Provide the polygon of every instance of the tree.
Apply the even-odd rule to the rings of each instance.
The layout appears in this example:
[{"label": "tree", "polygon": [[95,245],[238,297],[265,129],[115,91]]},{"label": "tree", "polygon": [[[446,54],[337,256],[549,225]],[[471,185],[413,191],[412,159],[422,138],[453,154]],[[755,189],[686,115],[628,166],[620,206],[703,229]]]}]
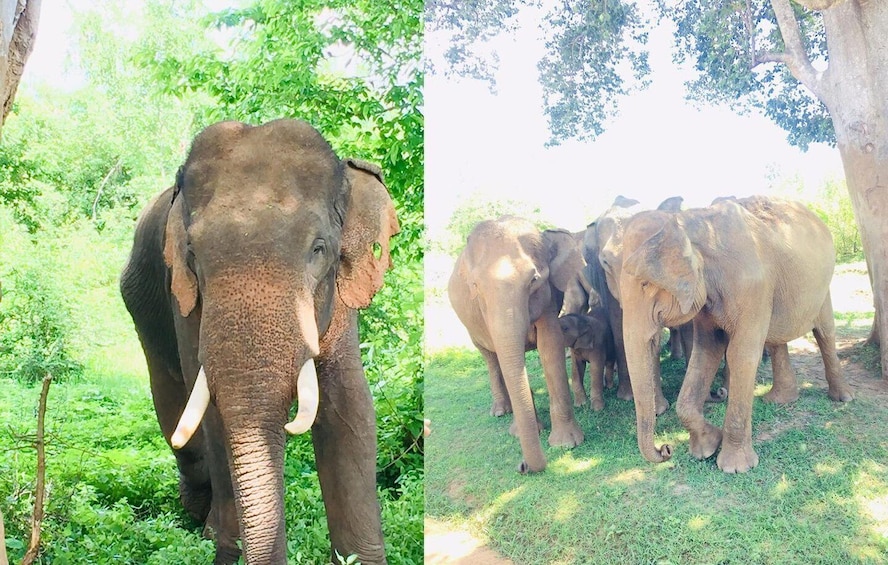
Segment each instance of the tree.
[{"label": "tree", "polygon": [[38,24],[41,0],[3,0],[0,6],[0,71],[0,94],[2,94],[2,114],[0,114],[0,128],[11,109],[12,105],[19,82],[24,71],[24,67],[33,47]]},{"label": "tree", "polygon": [[[739,111],[759,109],[788,132],[788,141],[804,149],[810,142],[825,142],[838,146],[872,282],[876,315],[873,330],[873,341],[888,333],[888,125],[888,55],[884,38],[888,36],[888,3],[862,0],[725,0],[658,1],[656,15],[670,18],[676,23],[676,61],[692,60],[699,74],[688,86],[690,97],[700,102],[727,103]],[[548,15],[552,31],[543,60],[539,64],[541,82],[544,87],[544,110],[548,116],[554,144],[568,138],[592,139],[600,132],[603,119],[616,110],[619,96],[645,83],[645,31],[651,24],[632,0],[585,3],[577,0],[563,0]],[[426,15],[431,29],[459,29],[444,2],[432,1]],[[489,0],[471,4],[460,12],[465,18],[476,17],[480,10],[489,14],[501,0]],[[881,350],[883,380],[888,381],[888,346]],[[462,42],[465,50],[481,33]],[[482,21],[496,27],[496,18],[490,17]]]}]

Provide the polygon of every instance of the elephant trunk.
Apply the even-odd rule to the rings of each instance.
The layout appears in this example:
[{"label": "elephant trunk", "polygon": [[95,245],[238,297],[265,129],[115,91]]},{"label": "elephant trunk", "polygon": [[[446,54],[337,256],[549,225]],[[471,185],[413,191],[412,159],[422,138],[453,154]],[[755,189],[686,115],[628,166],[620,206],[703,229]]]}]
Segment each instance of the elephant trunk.
[{"label": "elephant trunk", "polygon": [[286,562],[286,534],[284,514],[284,500],[283,469],[285,434],[283,427],[287,414],[286,403],[278,403],[276,407],[265,406],[262,413],[246,407],[249,403],[239,402],[220,402],[220,411],[224,423],[226,440],[230,450],[229,456],[235,501],[240,521],[240,532],[245,562],[250,565],[278,564]]},{"label": "elephant trunk", "polygon": [[514,427],[522,449],[523,459],[519,472],[539,472],[546,468],[546,459],[541,446],[537,418],[525,363],[525,348],[530,321],[526,306],[521,307],[521,301],[510,301],[517,306],[506,307],[500,316],[495,316],[490,328],[500,366],[513,409]]},{"label": "elephant trunk", "polygon": [[648,338],[639,328],[647,325],[640,326],[630,311],[624,310],[624,342],[627,361],[634,398],[637,426],[637,439],[639,450],[648,461],[657,463],[669,460],[672,455],[672,448],[666,443],[658,449],[654,443],[654,435],[656,416],[656,392],[655,379],[659,379],[659,346],[658,342],[659,328]]},{"label": "elephant trunk", "polygon": [[[310,428],[315,419],[318,397],[313,358],[318,355],[318,329],[312,300],[286,274],[273,277],[255,277],[246,283],[240,279],[219,278],[208,284],[201,325],[201,356],[207,379],[208,387],[221,419],[239,522],[245,562],[249,565],[286,562],[286,533],[284,521],[284,494],[283,477],[285,426],[300,432]],[[298,413],[293,423],[288,424],[288,413],[297,391],[305,393],[306,387],[310,393],[299,399]],[[243,301],[244,284],[249,284],[253,300]]]}]

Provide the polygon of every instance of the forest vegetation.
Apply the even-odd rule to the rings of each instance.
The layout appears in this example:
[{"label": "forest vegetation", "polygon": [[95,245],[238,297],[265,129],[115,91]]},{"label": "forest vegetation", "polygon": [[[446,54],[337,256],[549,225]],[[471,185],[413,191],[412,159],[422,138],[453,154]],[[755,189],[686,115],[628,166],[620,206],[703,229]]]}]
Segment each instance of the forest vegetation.
[{"label": "forest vegetation", "polygon": [[[46,495],[40,560],[45,563],[209,563],[214,549],[179,505],[176,465],[154,417],[144,359],[132,322],[119,296],[118,279],[132,241],[135,218],[148,200],[172,183],[193,136],[210,123],[231,119],[257,124],[282,116],[306,119],[329,140],[340,157],[358,157],[381,165],[402,229],[393,243],[393,267],[386,284],[360,319],[364,362],[376,406],[379,447],[377,478],[390,563],[419,563],[422,559],[423,467],[422,412],[422,261],[423,141],[420,3],[411,0],[388,3],[259,0],[213,13],[200,0],[72,4],[73,23],[66,45],[48,37],[69,54],[67,84],[34,79],[21,84],[0,143],[0,499],[10,562],[18,562],[27,547],[34,496],[36,404],[43,377],[52,374],[46,418]],[[285,470],[288,554],[293,563],[317,563],[327,559],[330,546],[309,436],[289,440]]]}]

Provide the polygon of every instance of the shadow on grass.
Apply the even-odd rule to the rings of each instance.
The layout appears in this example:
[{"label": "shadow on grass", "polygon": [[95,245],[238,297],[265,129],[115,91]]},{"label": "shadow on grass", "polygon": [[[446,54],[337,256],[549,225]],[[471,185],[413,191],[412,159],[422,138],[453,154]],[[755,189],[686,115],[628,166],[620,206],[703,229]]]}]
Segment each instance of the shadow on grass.
[{"label": "shadow on grass", "polygon": [[[868,327],[841,330],[840,356],[855,393],[855,402],[840,405],[827,399],[822,365],[816,348],[791,347],[791,358],[802,390],[799,401],[783,406],[754,401],[753,444],[761,459],[758,467],[742,475],[726,475],[717,469],[714,458],[697,462],[688,452],[688,436],[672,408],[657,420],[657,443],[669,442],[675,450],[672,460],[658,465],[646,463],[636,448],[634,405],[617,399],[613,390],[605,391],[606,409],[596,413],[584,407],[577,410],[577,419],[586,436],[585,443],[571,450],[548,447],[548,398],[536,353],[528,354],[528,369],[539,415],[546,428],[541,436],[549,463],[546,472],[525,477],[514,472],[521,456],[518,441],[507,434],[511,417],[489,417],[490,397],[485,365],[476,351],[451,349],[429,358],[426,374],[426,412],[435,430],[426,443],[426,514],[454,522],[488,535],[494,548],[519,563],[888,563],[888,444],[884,427],[888,417],[888,395],[867,394],[862,382],[884,386],[866,362],[870,352],[855,343],[867,335]],[[685,371],[681,360],[663,363],[664,393],[674,403]],[[767,361],[758,370],[756,396],[760,396],[770,388],[771,370]],[[724,418],[725,404],[706,405],[706,417],[719,426]]]}]

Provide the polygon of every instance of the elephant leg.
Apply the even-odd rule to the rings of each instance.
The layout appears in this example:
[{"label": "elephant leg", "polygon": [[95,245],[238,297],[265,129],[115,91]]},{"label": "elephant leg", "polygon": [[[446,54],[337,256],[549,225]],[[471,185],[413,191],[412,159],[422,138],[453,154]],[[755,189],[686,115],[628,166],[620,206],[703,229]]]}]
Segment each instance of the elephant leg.
[{"label": "elephant leg", "polygon": [[[586,404],[587,398],[584,387],[584,379],[586,367],[586,361],[580,357],[572,347],[570,350],[571,366],[571,386],[574,398],[574,406],[578,407]],[[591,378],[592,393],[594,398],[595,379],[593,374]]]},{"label": "elephant leg", "polygon": [[795,401],[799,396],[798,386],[794,372],[790,364],[788,350],[788,345],[786,343],[775,345],[766,345],[766,349],[771,359],[772,370],[773,374],[773,384],[771,390],[762,397],[765,401],[783,404]]},{"label": "elephant leg", "polygon": [[721,430],[707,421],[703,414],[704,401],[709,397],[709,391],[716,372],[725,353],[727,342],[724,332],[701,324],[695,325],[694,336],[694,343],[686,374],[677,400],[676,411],[684,427],[689,431],[690,441],[690,452],[695,458],[704,459],[711,456],[719,447],[722,437]]},{"label": "elephant leg", "polygon": [[490,412],[492,416],[499,417],[512,412],[512,407],[509,395],[503,377],[502,371],[496,353],[488,350],[475,343],[475,344],[485,361],[487,365],[493,402]]},{"label": "elephant leg", "polygon": [[321,489],[326,511],[331,543],[331,561],[336,564],[335,551],[343,556],[358,555],[358,561],[365,564],[378,564],[386,562],[380,515],[380,509],[376,494],[376,419],[372,400],[360,358],[355,316],[352,312],[349,327],[334,344],[321,344],[322,354],[316,360],[321,402],[315,423],[312,427],[312,437]]},{"label": "elephant leg", "polygon": [[216,540],[216,551],[214,565],[230,565],[236,563],[241,554],[237,541],[240,536],[240,527],[230,469],[227,443],[224,438],[221,418],[215,406],[211,404],[207,409],[202,424],[208,451],[207,456],[213,492],[212,504],[203,532],[204,537]]},{"label": "elephant leg", "polygon": [[835,325],[830,296],[828,292],[820,313],[813,330],[814,336],[820,350],[825,369],[825,375],[828,385],[828,395],[832,400],[844,402],[852,400],[853,396],[849,387],[844,378],[837,355],[835,343]]},{"label": "elephant leg", "polygon": [[[751,421],[754,396],[755,374],[760,361],[766,328],[753,328],[732,337],[727,349],[727,361],[732,371],[730,394],[724,420],[722,445],[717,460],[718,467],[727,473],[744,472],[755,467],[758,463],[758,456],[752,445]],[[769,319],[766,315],[761,319]]]},{"label": "elephant leg", "polygon": [[536,321],[537,337],[537,345],[550,397],[550,414],[552,425],[549,441],[550,445],[572,447],[582,443],[584,436],[575,419],[568,388],[564,354],[563,336],[555,312],[546,312]]},{"label": "elephant leg", "polygon": [[608,359],[605,364],[603,380],[603,387],[610,389],[616,387],[615,365],[615,361]]},{"label": "elephant leg", "polygon": [[603,394],[605,367],[604,354],[598,350],[594,350],[589,364],[590,376],[590,405],[595,412],[604,409],[604,403]]}]

